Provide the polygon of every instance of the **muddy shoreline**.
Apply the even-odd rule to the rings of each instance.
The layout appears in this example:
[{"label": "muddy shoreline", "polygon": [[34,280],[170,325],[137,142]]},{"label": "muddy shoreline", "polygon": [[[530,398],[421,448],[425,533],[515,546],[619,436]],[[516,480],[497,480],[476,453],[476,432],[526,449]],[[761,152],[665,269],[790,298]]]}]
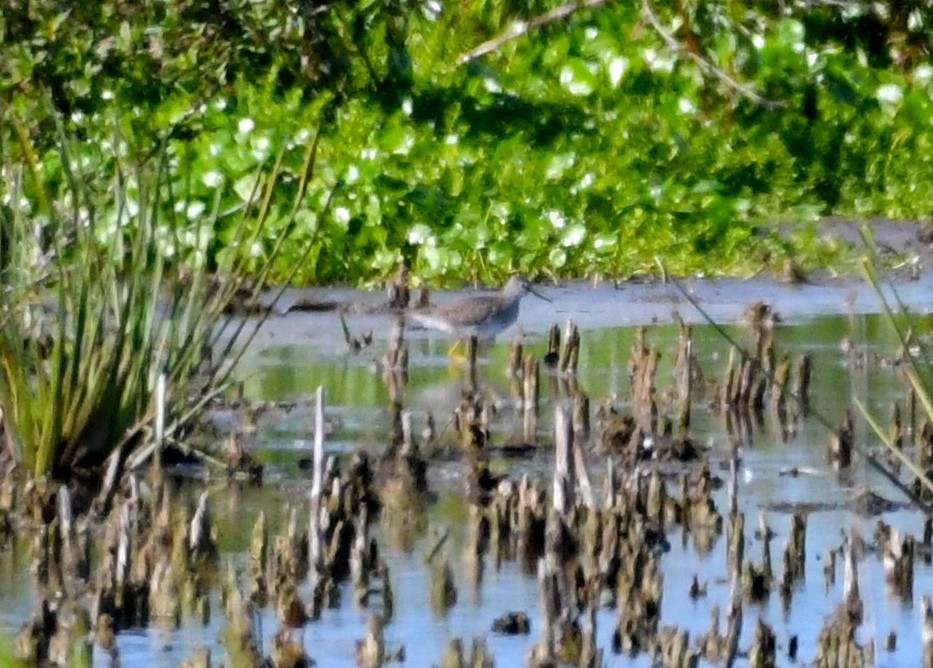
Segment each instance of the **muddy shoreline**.
[{"label": "muddy shoreline", "polygon": [[[840,275],[822,270],[809,273],[802,281],[788,282],[784,277],[765,273],[749,278],[693,276],[667,280],[654,276],[636,277],[626,281],[592,280],[540,281],[538,287],[553,303],[527,297],[523,302],[519,324],[532,339],[543,336],[552,324],[573,320],[583,332],[605,328],[671,323],[679,319],[699,325],[710,319],[720,325],[737,324],[750,303],[760,300],[770,305],[786,324],[802,324],[813,318],[828,315],[862,315],[882,313],[884,305],[859,273]],[[389,308],[385,290],[364,291],[341,286],[284,289],[269,318],[258,333],[251,354],[283,344],[312,345],[326,353],[346,352],[341,315],[352,333],[372,333],[375,344],[385,341],[397,311]],[[895,295],[916,315],[933,314],[933,248],[926,226],[915,222],[893,221],[871,221],[878,251],[887,268],[883,271],[886,297]],[[861,243],[860,224],[833,220],[820,227],[825,237],[856,246]],[[429,292],[431,305],[444,304],[492,287],[478,286],[474,289]],[[408,327],[405,335],[416,339],[437,336],[416,327]],[[265,308],[272,303],[273,293],[262,295],[260,302]],[[506,341],[507,332],[498,338]]]}]

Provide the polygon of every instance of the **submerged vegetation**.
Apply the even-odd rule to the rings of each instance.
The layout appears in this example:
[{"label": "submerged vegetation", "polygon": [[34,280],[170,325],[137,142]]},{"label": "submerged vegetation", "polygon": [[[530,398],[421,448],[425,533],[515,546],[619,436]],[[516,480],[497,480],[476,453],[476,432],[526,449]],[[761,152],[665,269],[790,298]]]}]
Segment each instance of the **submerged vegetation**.
[{"label": "submerged vegetation", "polygon": [[[515,269],[561,276],[623,275],[655,268],[658,256],[672,272],[751,273],[793,256],[806,265],[841,264],[847,256],[814,227],[822,215],[928,217],[933,194],[933,67],[929,66],[933,15],[925,3],[767,3],[718,0],[714,2],[558,3],[551,1],[332,3],[320,6],[284,1],[113,2],[78,9],[43,0],[9,8],[0,24],[5,53],[0,69],[3,133],[18,118],[35,142],[40,181],[54,199],[67,187],[52,128],[58,115],[81,141],[74,160],[95,165],[102,180],[113,178],[120,160],[147,160],[164,144],[172,167],[165,176],[184,197],[160,224],[173,227],[177,258],[195,252],[204,225],[217,233],[210,255],[226,248],[226,231],[248,200],[256,170],[282,151],[282,180],[270,202],[267,225],[254,246],[233,251],[267,259],[283,226],[293,227],[270,276],[280,281],[310,247],[295,279],[303,283],[365,282],[387,277],[402,259],[422,278],[498,278]],[[291,217],[304,142],[322,127],[319,181]],[[26,218],[39,215],[38,191],[22,193]],[[332,211],[324,217],[316,211],[336,185]]]}]

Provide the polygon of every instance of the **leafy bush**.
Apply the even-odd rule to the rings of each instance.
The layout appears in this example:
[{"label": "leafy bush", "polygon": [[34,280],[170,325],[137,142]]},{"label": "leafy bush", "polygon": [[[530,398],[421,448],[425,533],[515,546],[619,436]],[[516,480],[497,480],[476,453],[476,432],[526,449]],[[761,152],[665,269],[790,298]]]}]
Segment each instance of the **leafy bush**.
[{"label": "leafy bush", "polygon": [[[177,224],[190,228],[218,200],[218,252],[234,215],[243,208],[252,173],[272,155],[284,150],[281,189],[274,194],[260,251],[267,252],[287,219],[308,134],[321,125],[320,180],[296,213],[274,277],[281,279],[310,246],[311,253],[296,279],[308,283],[377,280],[405,259],[422,277],[495,277],[517,268],[562,275],[625,274],[654,266],[657,255],[674,271],[751,272],[794,253],[823,262],[838,250],[799,245],[813,235],[777,239],[772,222],[816,223],[822,215],[928,217],[933,185],[933,68],[929,64],[933,12],[923,3],[854,5],[730,1],[606,3],[551,22],[540,19],[556,2],[339,2],[318,6],[291,0],[110,3],[62,12],[58,2],[42,0],[13,8],[1,21],[3,97],[11,101],[5,113],[28,119],[50,196],[64,183],[49,130],[53,111],[65,115],[69,129],[86,139],[80,150],[93,155],[112,140],[114,123],[120,124],[120,155],[142,160],[165,141],[182,168],[172,171],[176,189],[191,193]],[[520,19],[541,24],[518,39],[505,39],[487,55],[458,65],[458,57]],[[329,217],[314,211],[339,184]],[[180,257],[194,251],[180,233]]]}]

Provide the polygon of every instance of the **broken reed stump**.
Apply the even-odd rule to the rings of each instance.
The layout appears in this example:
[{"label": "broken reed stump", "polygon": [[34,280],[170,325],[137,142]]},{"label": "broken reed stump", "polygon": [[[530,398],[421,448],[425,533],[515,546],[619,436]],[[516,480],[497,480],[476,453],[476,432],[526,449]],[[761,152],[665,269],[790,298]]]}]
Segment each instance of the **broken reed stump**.
[{"label": "broken reed stump", "polygon": [[765,600],[769,594],[773,583],[773,569],[770,551],[771,533],[767,525],[763,512],[759,517],[759,529],[757,533],[762,545],[762,559],[759,567],[747,560],[742,572],[744,593],[747,599],[754,602],[759,602]]},{"label": "broken reed stump", "polygon": [[404,318],[400,317],[393,319],[389,334],[388,340],[387,349],[382,361],[383,369],[390,372],[398,372],[407,374],[408,370],[409,356],[409,352],[407,343],[404,337]]},{"label": "broken reed stump", "polygon": [[523,381],[523,354],[524,350],[523,345],[524,333],[519,327],[511,344],[507,366],[507,375],[509,382],[509,393],[515,406],[521,408],[524,404]]},{"label": "broken reed stump", "polygon": [[756,359],[759,366],[752,392],[751,405],[757,410],[761,410],[764,406],[764,400],[773,381],[776,362],[776,356],[773,329],[767,329],[757,335],[756,344]]},{"label": "broken reed stump", "polygon": [[829,445],[828,454],[829,461],[838,469],[848,469],[851,465],[853,460],[854,438],[854,422],[850,411],[847,410],[835,432],[832,434]]},{"label": "broken reed stump", "polygon": [[461,638],[457,637],[449,639],[439,664],[440,668],[491,668],[494,664],[493,658],[487,646],[486,639],[482,636],[478,636],[473,639],[469,654],[465,654],[463,648],[463,642]]},{"label": "broken reed stump", "polygon": [[523,357],[522,366],[523,389],[522,396],[523,402],[522,404],[523,410],[537,413],[539,406],[540,393],[539,388],[539,365],[534,355],[529,353]]},{"label": "broken reed stump", "polygon": [[537,441],[537,414],[533,411],[525,411],[523,414],[522,427],[523,441],[527,444],[535,444]]},{"label": "broken reed stump", "polygon": [[734,346],[730,348],[726,369],[724,375],[723,388],[720,399],[721,404],[720,410],[728,413],[731,407],[736,404],[738,379],[741,372],[737,369],[741,358],[739,349]]},{"label": "broken reed stump", "polygon": [[800,408],[800,414],[805,415],[809,414],[811,381],[812,369],[812,359],[810,353],[806,353],[798,357],[795,366],[794,383],[794,393],[795,399]]},{"label": "broken reed stump", "polygon": [[[929,477],[933,475],[933,424],[929,419],[925,419],[916,438],[916,451],[915,460],[919,469]],[[921,500],[930,501],[933,496],[919,477],[915,477],[910,486],[911,492]]]},{"label": "broken reed stump", "polygon": [[672,668],[691,668],[698,664],[699,656],[696,649],[691,648],[689,640],[689,633],[675,627],[663,627],[660,631],[654,658],[651,662],[652,665],[661,665]]},{"label": "broken reed stump", "polygon": [[342,307],[337,310],[348,351],[352,353],[357,353],[373,344],[373,330],[361,334],[353,335],[350,330],[345,318],[345,308]]},{"label": "broken reed stump", "polygon": [[843,556],[845,567],[843,601],[825,621],[817,640],[817,650],[813,665],[822,668],[838,667],[857,668],[873,665],[873,642],[870,641],[863,646],[858,643],[855,637],[858,628],[862,621],[863,609],[858,589],[858,581],[854,542],[854,535],[850,532],[845,546]]},{"label": "broken reed stump", "polygon": [[465,383],[465,391],[469,394],[475,394],[478,388],[477,381],[477,366],[479,343],[478,337],[474,335],[467,339],[466,367],[467,371]]},{"label": "broken reed stump", "polygon": [[268,600],[269,589],[266,577],[269,561],[268,557],[269,551],[269,536],[265,513],[261,510],[253,527],[248,555],[247,578],[248,576],[247,592],[249,600],[261,607],[265,606]]},{"label": "broken reed stump", "polygon": [[828,548],[824,554],[823,562],[824,582],[824,591],[828,592],[835,583],[836,558],[836,551]]},{"label": "broken reed stump", "polygon": [[692,401],[692,384],[695,364],[692,335],[692,327],[678,318],[678,342],[674,365],[678,399],[678,406],[676,426],[676,433],[678,438],[686,438],[689,431]]},{"label": "broken reed stump", "polygon": [[262,655],[259,648],[260,642],[253,623],[256,607],[242,594],[235,574],[231,568],[228,573],[222,589],[227,625],[222,637],[225,648],[229,655],[232,662],[236,663],[243,662],[248,666],[262,661]]},{"label": "broken reed stump", "polygon": [[781,578],[780,591],[786,609],[789,605],[795,584],[805,577],[806,549],[806,516],[799,512],[793,513],[783,556],[783,570]]},{"label": "broken reed stump", "polygon": [[648,348],[646,342],[646,331],[644,327],[639,327],[636,334],[636,339],[628,365],[629,372],[631,397],[637,422],[643,433],[654,433],[656,429],[657,408],[655,402],[655,379],[660,352],[654,347]]},{"label": "broken reed stump", "polygon": [[904,446],[906,436],[906,429],[902,419],[900,404],[896,402],[893,403],[891,422],[888,432],[888,437],[890,441],[897,450],[902,450]]},{"label": "broken reed stump", "polygon": [[724,656],[723,637],[720,632],[720,609],[718,605],[713,605],[710,615],[710,625],[709,630],[705,633],[700,635],[697,640],[700,656],[712,662],[718,661]]},{"label": "broken reed stump", "polygon": [[720,410],[727,414],[731,412],[741,413],[747,411],[760,414],[766,403],[770,404],[782,427],[786,431],[803,415],[809,413],[809,391],[811,383],[812,364],[809,354],[801,355],[793,361],[787,353],[780,353],[776,350],[772,328],[753,327],[754,345],[751,352],[735,346],[730,348],[727,366],[719,391],[717,404]]},{"label": "broken reed stump", "polygon": [[[466,477],[467,489],[471,499],[484,503],[498,483],[498,478],[490,469],[489,454],[487,448],[490,438],[490,427],[492,420],[492,414],[495,409],[494,404],[481,396],[466,393],[455,413],[455,426],[458,434],[459,450],[468,468]],[[525,429],[530,431],[524,435],[530,438],[529,444],[534,444],[536,417],[534,410],[526,410],[524,414]]]},{"label": "broken reed stump", "polygon": [[659,443],[658,436],[663,436],[670,443],[670,422],[665,416],[662,427],[659,423],[659,410],[655,380],[660,354],[655,346],[648,348],[645,342],[645,331],[643,327],[636,332],[636,339],[628,365],[630,380],[630,389],[635,428],[628,445],[628,455],[637,459],[652,457],[654,447]]},{"label": "broken reed stump", "polygon": [[549,329],[548,338],[547,351],[543,359],[546,366],[551,367],[555,367],[560,359],[561,345],[561,339],[560,328],[558,324],[554,322]]},{"label": "broken reed stump", "polygon": [[759,617],[749,653],[749,664],[750,668],[773,668],[777,665],[776,660],[776,638],[772,629]]},{"label": "broken reed stump", "polygon": [[394,318],[390,331],[387,350],[381,361],[382,377],[388,390],[390,402],[397,410],[401,410],[404,389],[408,381],[409,352],[407,343],[404,338],[404,318]]},{"label": "broken reed stump", "polygon": [[591,430],[590,415],[590,400],[588,396],[574,384],[572,390],[572,422],[575,435],[578,440],[585,442],[589,439]]},{"label": "broken reed stump", "polygon": [[730,362],[727,372],[729,379],[726,387],[730,389],[726,396],[727,408],[750,410],[754,408],[751,402],[753,388],[758,377],[759,364],[757,360],[743,352],[737,352],[734,356],[730,353]]},{"label": "broken reed stump", "polygon": [[923,668],[933,668],[933,604],[930,596],[924,595],[921,600],[920,611],[921,640],[922,644],[922,664]]},{"label": "broken reed stump", "polygon": [[791,376],[791,359],[789,354],[785,352],[780,355],[775,365],[772,379],[770,399],[771,403],[781,412],[785,409],[789,393],[791,389],[789,385]]},{"label": "broken reed stump", "polygon": [[486,406],[481,396],[467,392],[455,411],[455,423],[460,449],[465,454],[474,458],[480,457],[484,452],[490,436],[487,422],[482,415]]},{"label": "broken reed stump", "polygon": [[738,645],[744,619],[742,604],[741,586],[737,574],[733,574],[730,580],[729,608],[726,620],[726,631],[723,640],[724,654],[727,666],[732,666],[738,651]]},{"label": "broken reed stump", "polygon": [[881,558],[885,574],[886,582],[890,590],[907,602],[911,601],[913,596],[915,540],[909,533],[902,539],[899,531],[879,521],[875,534],[876,549]]},{"label": "broken reed stump", "polygon": [[457,602],[457,590],[449,563],[445,555],[437,554],[427,560],[430,568],[430,598],[431,606],[435,613],[443,614]]},{"label": "broken reed stump", "polygon": [[[609,455],[626,451],[629,447],[634,447],[640,450],[640,440],[641,433],[637,431],[634,417],[630,414],[620,414],[610,405],[601,405],[597,410],[596,414],[599,420],[598,448],[597,452],[602,455]],[[639,439],[635,439],[637,432]]]},{"label": "broken reed stump", "polygon": [[386,281],[387,305],[389,309],[397,310],[406,309],[412,306],[410,284],[411,274],[409,268],[401,261],[396,273]]},{"label": "broken reed stump", "polygon": [[561,375],[573,375],[577,373],[579,358],[579,354],[581,339],[579,329],[577,325],[571,320],[568,319],[557,367]]},{"label": "broken reed stump", "polygon": [[556,457],[553,480],[553,489],[552,496],[554,509],[561,514],[566,513],[569,506],[573,501],[573,495],[574,491],[571,452],[573,437],[572,425],[566,411],[563,407],[558,406],[555,410],[555,453]]},{"label": "broken reed stump", "polygon": [[844,566],[843,599],[842,605],[845,609],[845,616],[856,625],[861,623],[863,615],[863,606],[860,593],[858,577],[856,547],[857,537],[854,531],[850,530],[843,548]]},{"label": "broken reed stump", "polygon": [[743,513],[737,512],[728,516],[727,524],[728,528],[727,533],[727,571],[731,577],[735,576],[741,579],[744,556],[745,541],[744,534],[745,517]]}]

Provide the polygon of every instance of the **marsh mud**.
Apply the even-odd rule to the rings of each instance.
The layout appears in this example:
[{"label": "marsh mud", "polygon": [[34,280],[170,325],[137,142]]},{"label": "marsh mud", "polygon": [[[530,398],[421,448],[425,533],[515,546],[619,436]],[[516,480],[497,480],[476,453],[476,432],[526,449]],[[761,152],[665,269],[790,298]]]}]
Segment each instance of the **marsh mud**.
[{"label": "marsh mud", "polygon": [[[16,487],[1,494],[0,627],[17,648],[51,660],[77,644],[88,648],[94,665],[217,665],[225,661],[318,666],[437,665],[717,665],[732,661],[754,665],[918,665],[929,658],[932,524],[909,471],[892,459],[853,408],[856,397],[897,437],[906,456],[926,464],[930,446],[922,412],[910,398],[897,341],[883,322],[877,297],[858,281],[816,277],[794,285],[760,277],[748,280],[684,279],[679,287],[658,281],[540,285],[553,304],[527,297],[522,306],[520,351],[512,340],[517,328],[478,348],[474,369],[448,361],[449,341],[429,331],[404,328],[404,355],[388,355],[396,315],[383,294],[334,289],[287,291],[239,368],[239,393],[215,408],[199,438],[245,449],[263,464],[261,485],[205,470],[194,480],[140,474],[123,482],[118,497],[93,521],[70,521],[62,499],[53,525],[39,525],[27,510],[33,490]],[[918,341],[931,334],[933,279],[924,272],[896,284],[897,295],[917,316]],[[553,324],[565,342],[569,319],[580,328],[576,369],[562,372],[545,363]],[[466,293],[431,293],[431,303],[445,303]],[[318,386],[325,389],[324,415],[316,414]],[[691,300],[720,326],[708,325]]]},{"label": "marsh mud", "polygon": [[[804,275],[787,276],[785,270],[746,278],[686,278],[678,281],[702,308],[705,314],[698,312],[678,287],[654,275],[646,275],[626,281],[562,281],[551,285],[544,279],[540,285],[555,302],[553,306],[532,298],[523,301],[521,325],[530,334],[542,335],[555,320],[573,319],[583,330],[589,330],[671,322],[676,314],[688,322],[704,323],[707,316],[719,323],[737,323],[745,309],[756,299],[766,302],[791,323],[818,316],[873,314],[881,312],[880,301],[863,279],[856,265],[850,273],[839,274],[826,270],[816,270]],[[353,335],[372,334],[378,341],[388,337],[385,317],[396,311],[391,305],[398,302],[398,292],[389,285],[386,291],[363,292],[342,287],[286,289],[272,309],[274,322],[259,336],[258,347],[311,343],[321,354],[343,353],[346,344],[339,317],[343,314]],[[869,220],[882,277],[897,287],[897,293],[911,309],[920,314],[933,312],[933,222]],[[817,235],[826,243],[862,246],[862,225],[843,219],[827,219],[821,222]],[[423,298],[437,305],[472,294],[473,290],[429,292]],[[270,307],[275,294],[269,292],[258,299],[262,308]],[[423,299],[419,288],[412,288],[412,302]]]}]

